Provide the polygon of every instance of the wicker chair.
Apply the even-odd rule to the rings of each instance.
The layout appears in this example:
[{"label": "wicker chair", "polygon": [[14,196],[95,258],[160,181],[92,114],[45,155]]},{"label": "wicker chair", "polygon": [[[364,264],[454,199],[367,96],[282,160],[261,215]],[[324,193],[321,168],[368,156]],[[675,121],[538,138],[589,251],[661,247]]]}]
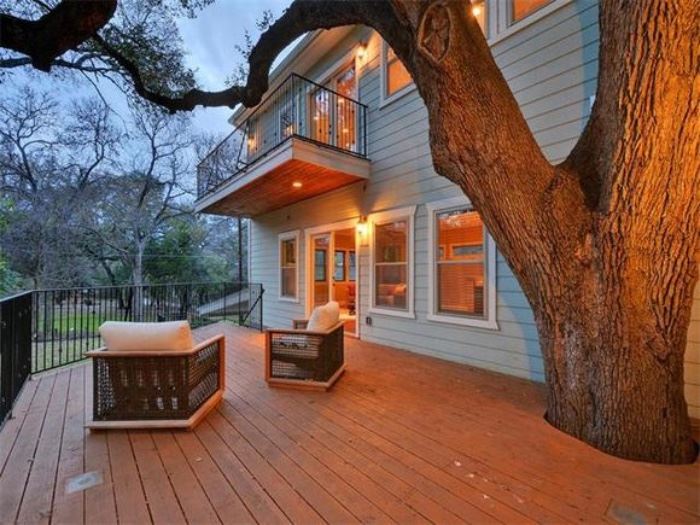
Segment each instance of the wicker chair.
[{"label": "wicker chair", "polygon": [[189,351],[111,351],[103,348],[86,353],[93,363],[93,420],[87,425],[90,429],[132,428],[194,428],[209,411],[213,409],[222,398],[225,387],[225,340],[223,335],[218,335],[198,344]]},{"label": "wicker chair", "polygon": [[306,331],[308,320],[294,320],[292,329],[274,329],[266,331],[265,379],[269,385],[319,390],[328,390],[343,373],[345,367],[344,356],[344,323],[340,321],[328,330],[323,332]]}]

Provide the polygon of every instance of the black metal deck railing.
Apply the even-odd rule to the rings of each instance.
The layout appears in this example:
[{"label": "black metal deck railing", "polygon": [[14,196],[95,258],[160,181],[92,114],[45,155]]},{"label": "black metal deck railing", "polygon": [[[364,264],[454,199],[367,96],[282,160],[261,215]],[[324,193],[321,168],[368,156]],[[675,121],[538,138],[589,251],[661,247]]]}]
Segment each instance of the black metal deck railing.
[{"label": "black metal deck railing", "polygon": [[197,185],[198,199],[203,198],[224,183],[242,174],[253,164],[290,139],[297,138],[363,158],[367,158],[367,106],[297,74],[291,74],[286,80],[263,100],[241,124],[209,153],[199,164],[197,170]]},{"label": "black metal deck railing", "polygon": [[157,322],[187,319],[194,328],[222,321],[259,329],[263,328],[262,306],[263,288],[260,283],[234,282],[140,285],[39,290],[31,291],[0,300],[0,424],[4,420],[28,375],[83,360],[83,353],[102,345],[98,327],[105,321],[132,321]]}]

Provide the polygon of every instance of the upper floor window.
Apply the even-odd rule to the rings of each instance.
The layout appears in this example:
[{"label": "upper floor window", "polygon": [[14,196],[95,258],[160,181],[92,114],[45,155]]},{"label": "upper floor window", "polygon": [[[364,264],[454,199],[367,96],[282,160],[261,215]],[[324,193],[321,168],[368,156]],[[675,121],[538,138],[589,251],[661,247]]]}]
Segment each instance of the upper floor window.
[{"label": "upper floor window", "polygon": [[384,42],[382,46],[382,58],[381,62],[382,82],[382,99],[386,101],[408,91],[413,85],[413,81],[408,71],[392,49]]},{"label": "upper floor window", "polygon": [[298,297],[298,257],[299,235],[298,231],[284,233],[279,235],[279,298],[281,299],[297,301]]},{"label": "upper floor window", "polygon": [[462,197],[428,205],[430,225],[430,247],[429,306],[428,319],[437,321],[491,328],[496,328],[495,315],[495,247],[483,224],[480,215],[469,206]]},{"label": "upper floor window", "polygon": [[510,18],[510,22],[513,23],[520,21],[546,5],[552,2],[552,0],[511,0]]}]

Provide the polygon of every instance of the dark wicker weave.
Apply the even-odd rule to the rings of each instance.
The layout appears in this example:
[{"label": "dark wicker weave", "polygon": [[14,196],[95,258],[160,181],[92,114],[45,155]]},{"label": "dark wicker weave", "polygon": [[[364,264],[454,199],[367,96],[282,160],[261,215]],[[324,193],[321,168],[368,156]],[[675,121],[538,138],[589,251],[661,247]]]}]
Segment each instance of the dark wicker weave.
[{"label": "dark wicker weave", "polygon": [[266,360],[266,377],[269,383],[282,382],[288,385],[295,381],[311,384],[316,383],[323,387],[331,386],[327,383],[335,377],[344,364],[344,333],[343,322],[339,323],[326,332],[314,332],[306,331],[307,321],[294,321],[294,330],[280,330],[276,329],[267,331]]},{"label": "dark wicker weave", "polygon": [[190,352],[113,352],[102,350],[88,353],[93,359],[94,394],[93,417],[94,422],[115,421],[128,421],[187,420],[218,391],[224,389],[221,365],[224,351],[223,335],[201,344]]}]

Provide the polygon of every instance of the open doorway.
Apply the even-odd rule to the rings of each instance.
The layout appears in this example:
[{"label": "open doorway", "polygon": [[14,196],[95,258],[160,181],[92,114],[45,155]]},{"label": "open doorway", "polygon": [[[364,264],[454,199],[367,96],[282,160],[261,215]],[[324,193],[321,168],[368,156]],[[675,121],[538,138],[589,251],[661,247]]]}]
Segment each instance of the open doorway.
[{"label": "open doorway", "polygon": [[323,228],[313,228],[317,233],[308,232],[308,242],[310,247],[309,268],[308,274],[310,278],[308,311],[331,300],[337,301],[340,305],[341,319],[345,321],[345,331],[346,335],[358,336],[357,309],[358,282],[357,255],[355,227],[351,225],[342,227],[338,225],[336,230],[329,226],[329,231],[318,231]]}]

